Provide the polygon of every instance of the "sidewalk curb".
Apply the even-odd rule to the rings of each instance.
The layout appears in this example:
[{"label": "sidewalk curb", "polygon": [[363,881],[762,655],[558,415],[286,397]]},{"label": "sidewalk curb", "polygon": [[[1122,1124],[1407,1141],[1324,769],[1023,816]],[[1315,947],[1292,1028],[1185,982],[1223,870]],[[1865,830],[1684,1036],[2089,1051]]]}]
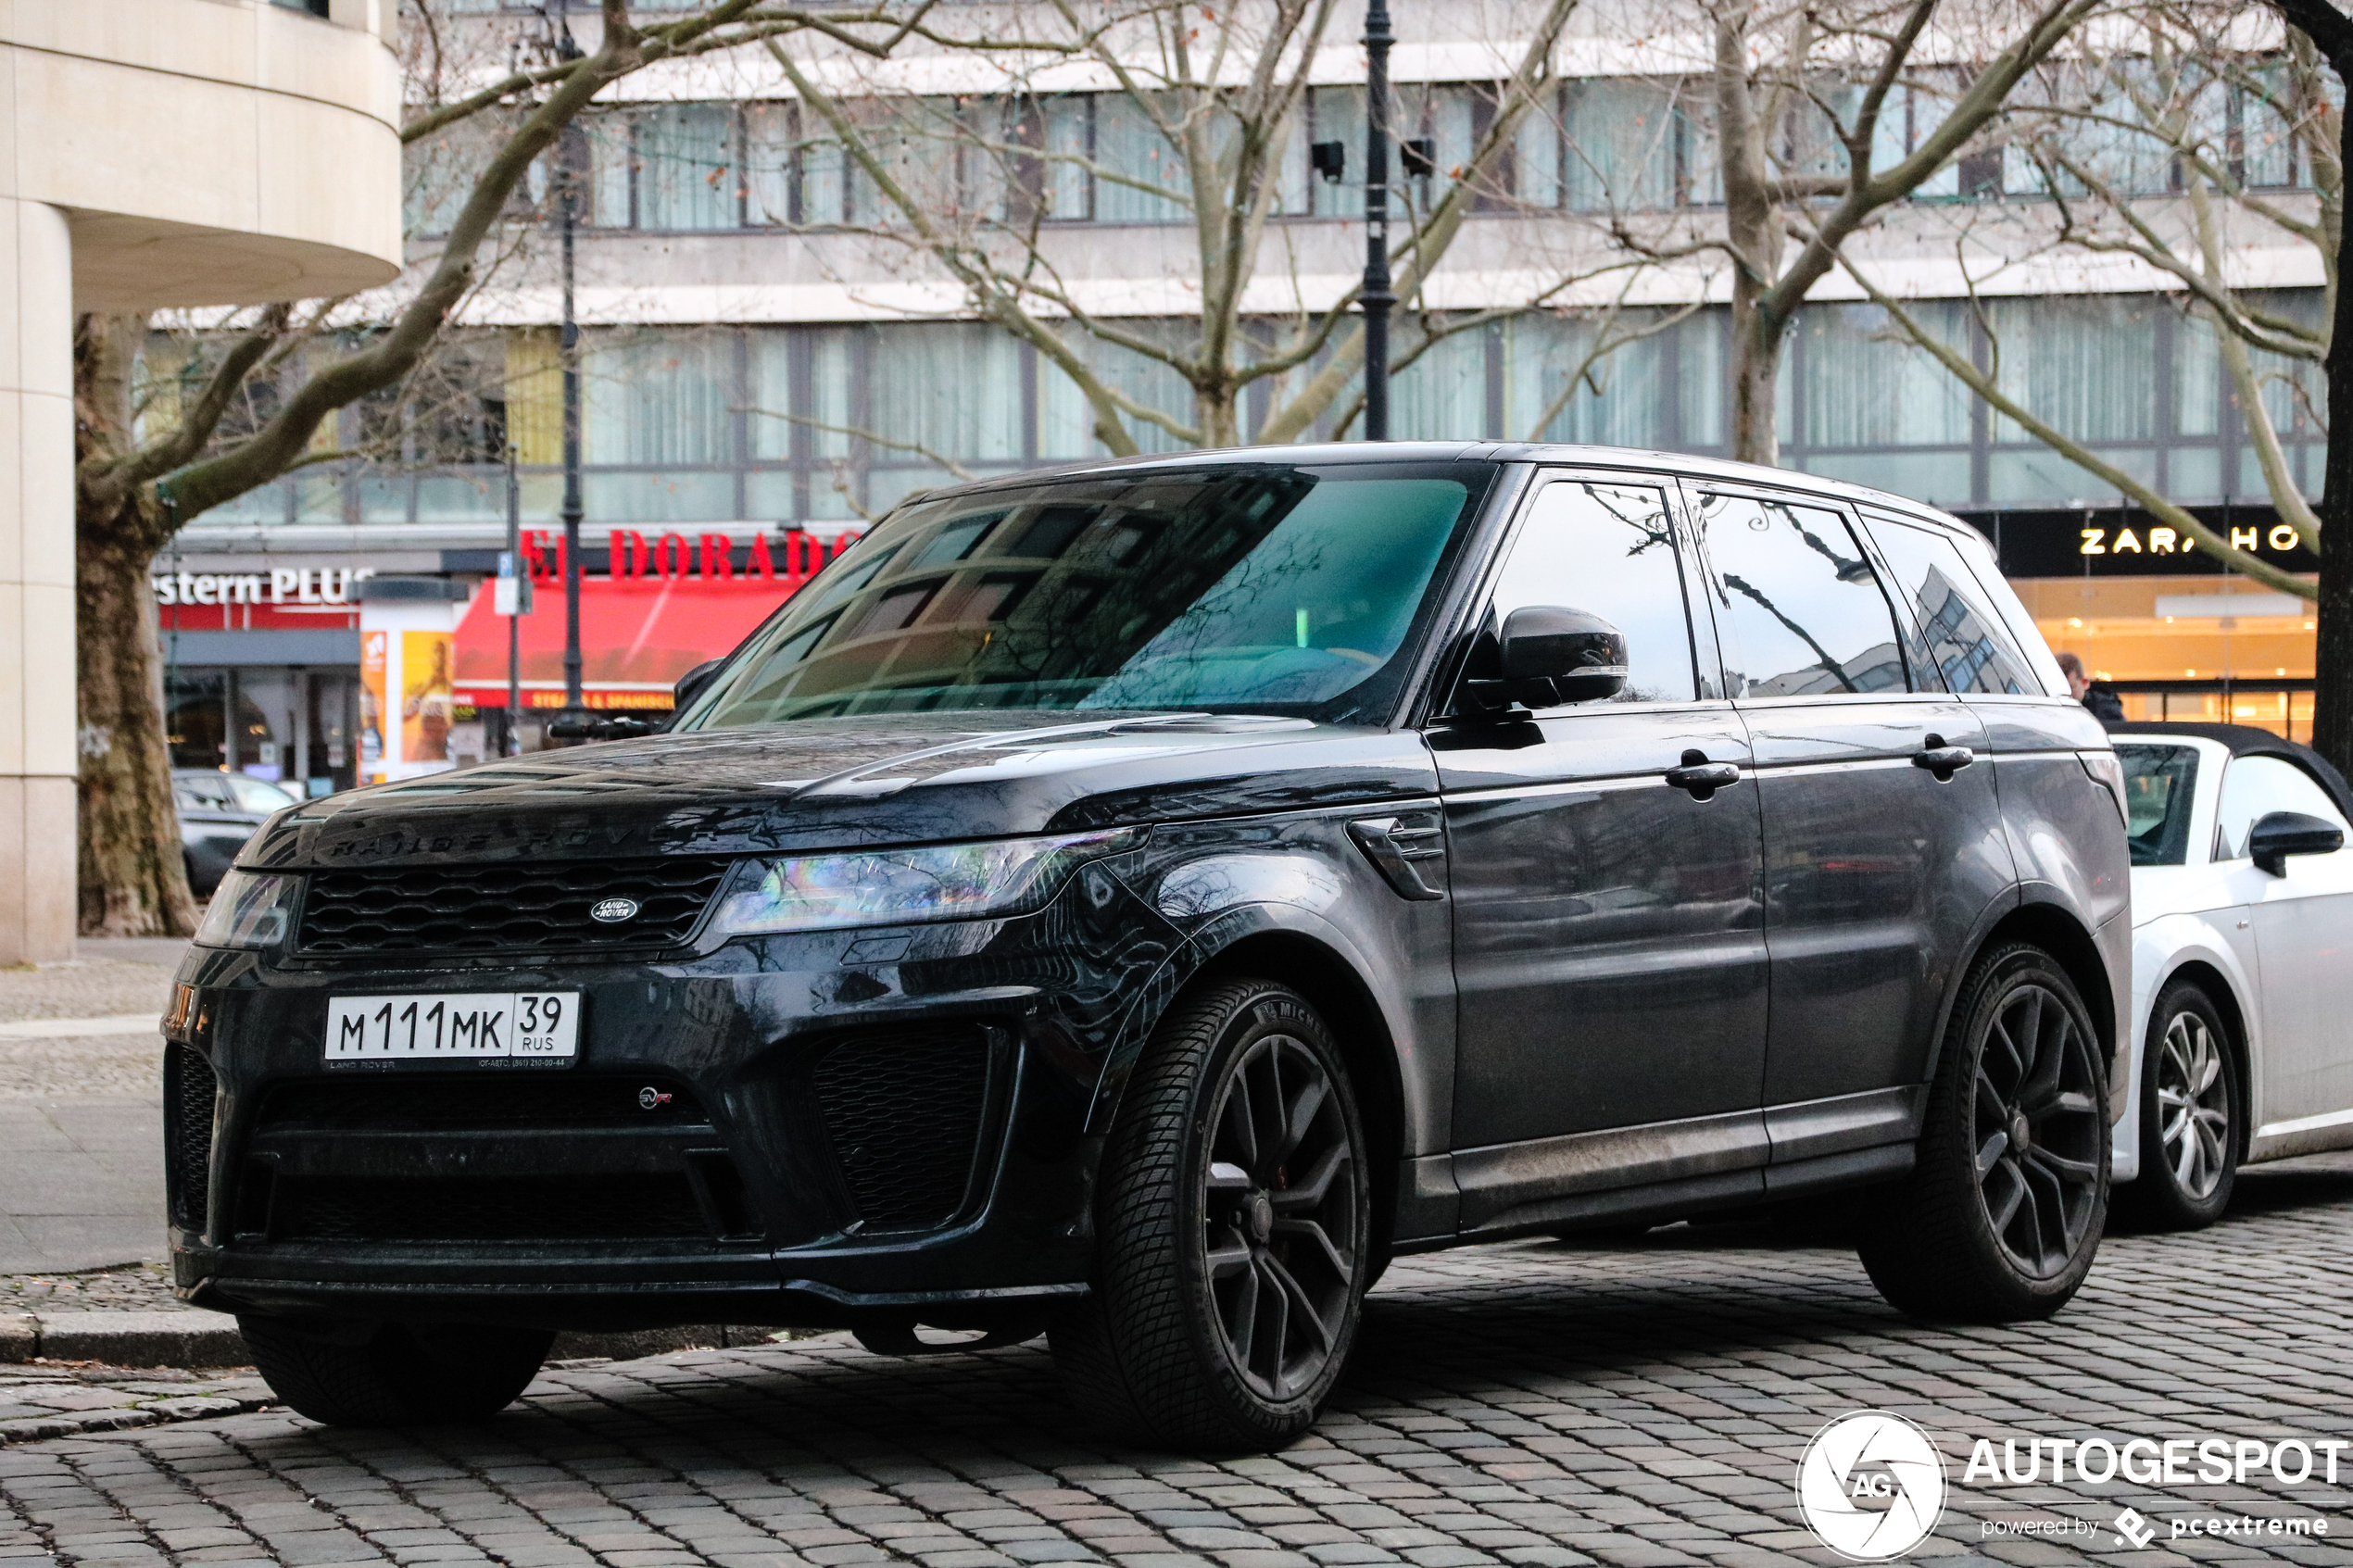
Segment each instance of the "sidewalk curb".
[{"label": "sidewalk curb", "polygon": [[[38,1314],[0,1314],[0,1365],[42,1360],[94,1361],[112,1366],[202,1370],[248,1365],[253,1359],[231,1315],[205,1310],[134,1311],[78,1311]],[[768,1344],[769,1330],[707,1324],[625,1333],[559,1335],[548,1355],[551,1361],[599,1358],[629,1360],[686,1348]]]}]

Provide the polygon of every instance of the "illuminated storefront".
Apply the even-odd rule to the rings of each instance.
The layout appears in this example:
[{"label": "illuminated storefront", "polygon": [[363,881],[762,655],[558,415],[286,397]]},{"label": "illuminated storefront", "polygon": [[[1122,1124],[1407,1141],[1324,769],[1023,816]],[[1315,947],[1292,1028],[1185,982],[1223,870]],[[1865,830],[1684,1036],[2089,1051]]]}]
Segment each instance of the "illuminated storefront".
[{"label": "illuminated storefront", "polygon": [[[2298,740],[2309,740],[2312,711],[2316,620],[2312,602],[2221,570],[2219,560],[2192,541],[2138,513],[2111,511],[2008,513],[1973,519],[1995,541],[2007,574],[2054,649],[2075,651],[2095,681],[2120,695],[2128,719],[2224,721],[2257,725]],[[2240,548],[2309,580],[2319,566],[2293,529],[2264,510],[2198,508],[2199,519]]]},{"label": "illuminated storefront", "polygon": [[[489,581],[496,552],[457,549],[362,556],[321,552],[210,560],[203,571],[166,556],[152,576],[164,662],[172,765],[241,772],[316,796],[386,778],[461,766],[503,754],[508,735],[508,618],[497,614]],[[727,652],[856,534],[747,524],[681,531],[623,528],[592,531],[582,562],[583,697],[591,709],[669,710],[673,682],[695,664]],[[523,563],[536,588],[535,608],[517,625],[522,749],[538,749],[564,699],[565,615],[560,534],[543,529],[525,531]]]}]

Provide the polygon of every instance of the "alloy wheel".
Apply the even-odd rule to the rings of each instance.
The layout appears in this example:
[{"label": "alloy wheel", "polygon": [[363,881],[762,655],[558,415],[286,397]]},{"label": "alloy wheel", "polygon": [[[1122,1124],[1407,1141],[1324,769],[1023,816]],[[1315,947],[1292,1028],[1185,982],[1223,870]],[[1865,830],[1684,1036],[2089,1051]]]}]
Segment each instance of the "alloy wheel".
[{"label": "alloy wheel", "polygon": [[1980,1053],[1974,1080],[1972,1125],[1980,1194],[1994,1235],[2015,1266],[2032,1278],[2050,1278],[2067,1268],[2098,1207],[2101,1181],[2101,1082],[2092,1047],[2057,995],[2031,981],[2003,998]]},{"label": "alloy wheel", "polygon": [[2176,1012],[2167,1023],[2155,1070],[2162,1155],[2182,1194],[2196,1201],[2213,1195],[2227,1171],[2231,1121],[2230,1086],[2220,1043],[2198,1014],[2186,1010]]},{"label": "alloy wheel", "polygon": [[1315,1382],[1340,1346],[1360,1244],[1356,1185],[1360,1178],[1347,1119],[1325,1065],[1305,1043],[1289,1035],[1269,1035],[1252,1043],[1227,1077],[1213,1113],[1213,1138],[1204,1174],[1203,1261],[1222,1346],[1235,1372],[1262,1399],[1292,1399]]}]

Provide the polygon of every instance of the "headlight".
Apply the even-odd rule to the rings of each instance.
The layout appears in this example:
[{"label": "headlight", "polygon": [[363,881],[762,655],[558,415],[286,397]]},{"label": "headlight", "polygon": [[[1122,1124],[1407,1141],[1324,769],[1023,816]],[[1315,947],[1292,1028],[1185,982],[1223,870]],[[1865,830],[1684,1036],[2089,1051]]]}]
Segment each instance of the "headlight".
[{"label": "headlight", "polygon": [[301,882],[296,876],[259,874],[232,869],[224,876],[210,901],[194,938],[195,945],[213,947],[258,949],[278,946],[289,934]]},{"label": "headlight", "polygon": [[757,885],[726,897],[716,918],[715,931],[724,936],[1017,914],[1047,903],[1075,867],[1140,846],[1147,831],[1132,828],[1060,836],[852,852],[773,860]]}]

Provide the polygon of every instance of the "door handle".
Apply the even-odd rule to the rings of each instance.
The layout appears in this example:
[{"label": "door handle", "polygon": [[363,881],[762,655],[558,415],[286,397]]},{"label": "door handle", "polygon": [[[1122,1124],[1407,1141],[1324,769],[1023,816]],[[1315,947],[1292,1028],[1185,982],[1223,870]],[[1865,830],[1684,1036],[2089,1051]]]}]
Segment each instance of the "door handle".
[{"label": "door handle", "polygon": [[1964,746],[1947,746],[1941,735],[1931,734],[1925,737],[1925,747],[1912,757],[1913,765],[1927,770],[1941,782],[1949,782],[1956,771],[1971,764],[1975,760],[1973,749]]},{"label": "door handle", "polygon": [[1688,791],[1696,801],[1707,801],[1718,789],[1732,785],[1741,777],[1738,766],[1729,762],[1709,762],[1702,752],[1688,749],[1683,755],[1680,766],[1666,771],[1665,781],[1669,786]]}]

